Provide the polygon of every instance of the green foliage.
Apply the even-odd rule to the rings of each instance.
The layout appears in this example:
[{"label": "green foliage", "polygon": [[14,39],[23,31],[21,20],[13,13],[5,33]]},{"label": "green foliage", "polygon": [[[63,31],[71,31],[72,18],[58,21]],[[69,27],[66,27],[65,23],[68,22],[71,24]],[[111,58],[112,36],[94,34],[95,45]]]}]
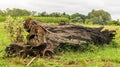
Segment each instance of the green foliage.
[{"label": "green foliage", "polygon": [[76,22],[83,23],[83,19],[82,21],[81,17],[76,17],[72,19],[71,18],[71,22]]},{"label": "green foliage", "polygon": [[8,16],[5,22],[6,22],[5,29],[7,29],[8,35],[9,33],[9,38],[11,41],[12,42],[16,42],[23,41],[24,37],[23,34],[24,36],[25,31],[23,26],[23,22],[24,20],[22,18],[18,17],[15,19],[14,19],[10,16]]},{"label": "green foliage", "polygon": [[71,22],[77,22],[84,23],[86,18],[86,16],[78,13],[74,13],[76,14],[73,14],[70,16]]},{"label": "green foliage", "polygon": [[112,21],[111,16],[109,13],[103,10],[93,10],[90,12],[89,12],[87,16],[79,13],[75,13],[71,15],[64,12],[63,13],[57,12],[47,13],[46,11],[42,12],[31,11],[24,9],[15,8],[11,9],[7,8],[6,10],[0,10],[0,22],[4,22],[6,20],[6,16],[10,15],[11,16],[15,18],[18,17],[23,17],[24,19],[24,16],[32,16],[32,18],[34,18],[38,20],[38,21],[50,23],[57,23],[61,21],[62,20],[69,22],[73,22],[74,23],[76,22],[84,24],[96,24],[105,25],[107,24],[112,25],[110,24],[115,25],[120,25],[119,21],[115,20]]},{"label": "green foliage", "polygon": [[55,17],[61,17],[61,13],[57,12],[54,12],[52,13],[48,16]]},{"label": "green foliage", "polygon": [[6,19],[6,17],[4,16],[0,16],[0,22],[4,22]]},{"label": "green foliage", "polygon": [[92,11],[88,13],[88,18],[91,19],[92,19],[93,24],[99,24],[104,25],[111,21],[111,15],[107,12],[103,10],[92,10]]},{"label": "green foliage", "polygon": [[93,43],[91,42],[92,43],[80,45],[80,48],[78,48],[82,51],[92,51],[93,52],[99,47],[97,46]]},{"label": "green foliage", "polygon": [[62,52],[67,52],[76,51],[74,52],[78,51],[83,52],[88,51],[95,52],[93,51],[97,50],[98,46],[93,43],[89,43],[87,44],[81,44],[79,45],[67,44],[60,46],[57,50],[56,48],[56,53],[59,52],[57,53],[64,51]]},{"label": "green foliage", "polygon": [[16,8],[11,9],[7,8],[5,14],[6,12],[6,17],[7,15],[14,16],[28,16],[32,13],[31,12],[24,9],[20,9]]},{"label": "green foliage", "polygon": [[53,12],[49,14],[48,13],[44,11],[45,12],[41,12],[40,14],[40,12],[35,16],[42,17],[61,17],[70,18],[70,15],[65,13],[64,11],[63,13],[57,12]]},{"label": "green foliage", "polygon": [[38,16],[44,17],[48,16],[47,12],[43,11],[45,12],[38,13]]},{"label": "green foliage", "polygon": [[119,19],[117,20],[112,20],[114,21],[107,23],[110,25],[120,25],[120,23]]},{"label": "green foliage", "polygon": [[70,15],[65,13],[64,11],[61,15],[61,17],[64,17],[69,19],[70,21]]},{"label": "green foliage", "polygon": [[85,24],[88,24],[92,25],[93,24],[92,19],[86,19]]}]

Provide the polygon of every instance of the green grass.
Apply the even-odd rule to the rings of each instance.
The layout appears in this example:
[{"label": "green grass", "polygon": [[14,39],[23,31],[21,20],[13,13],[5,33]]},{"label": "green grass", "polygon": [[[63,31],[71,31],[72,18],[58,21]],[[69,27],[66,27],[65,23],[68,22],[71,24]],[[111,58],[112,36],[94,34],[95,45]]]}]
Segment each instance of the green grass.
[{"label": "green grass", "polygon": [[4,22],[6,19],[6,17],[4,16],[0,16],[0,22]]},{"label": "green grass", "polygon": [[[72,51],[68,51],[62,52],[54,56],[54,58],[43,57],[39,57],[35,59],[35,61],[28,67],[120,67],[120,43],[119,45],[120,39],[120,27],[118,26],[105,26],[105,29],[116,30],[117,35],[116,35],[114,40],[108,45],[102,46],[98,46],[96,47],[98,48],[93,51],[87,51],[83,52],[81,51],[77,51],[75,52],[71,50]],[[10,40],[9,40],[7,31],[4,28],[4,24],[6,23],[0,23],[0,33],[1,31],[0,36],[0,67],[26,67],[26,65],[25,64],[29,62],[32,58],[33,57],[29,57],[25,59],[24,60],[19,58],[20,57],[8,58],[4,57],[5,52],[4,51],[5,47],[9,45],[10,44]],[[99,25],[85,25],[83,26],[95,27],[99,27]],[[77,25],[79,25],[78,23]]]}]

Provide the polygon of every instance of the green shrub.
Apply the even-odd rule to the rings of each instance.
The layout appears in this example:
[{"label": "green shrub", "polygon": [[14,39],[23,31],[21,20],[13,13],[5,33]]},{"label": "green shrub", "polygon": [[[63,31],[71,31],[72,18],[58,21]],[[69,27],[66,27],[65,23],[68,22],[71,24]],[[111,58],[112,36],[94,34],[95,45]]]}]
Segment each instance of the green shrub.
[{"label": "green shrub", "polygon": [[25,34],[25,30],[23,26],[24,19],[20,17],[16,17],[15,19],[10,16],[9,15],[6,19],[5,24],[6,22],[5,28],[9,35],[9,40],[10,38],[11,42],[16,42],[23,41],[25,38],[25,36],[22,36]]}]

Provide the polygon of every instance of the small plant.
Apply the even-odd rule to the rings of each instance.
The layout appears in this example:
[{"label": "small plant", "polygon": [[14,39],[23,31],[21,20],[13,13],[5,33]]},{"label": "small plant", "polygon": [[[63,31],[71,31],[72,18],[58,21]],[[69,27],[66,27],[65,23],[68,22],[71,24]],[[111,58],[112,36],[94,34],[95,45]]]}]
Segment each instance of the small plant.
[{"label": "small plant", "polygon": [[12,42],[22,42],[24,40],[24,36],[23,36],[25,32],[24,27],[23,29],[23,25],[24,19],[19,17],[18,17],[14,19],[10,16],[7,17],[5,23],[6,21],[5,29],[7,29],[7,31],[9,34],[9,38],[11,41]]}]

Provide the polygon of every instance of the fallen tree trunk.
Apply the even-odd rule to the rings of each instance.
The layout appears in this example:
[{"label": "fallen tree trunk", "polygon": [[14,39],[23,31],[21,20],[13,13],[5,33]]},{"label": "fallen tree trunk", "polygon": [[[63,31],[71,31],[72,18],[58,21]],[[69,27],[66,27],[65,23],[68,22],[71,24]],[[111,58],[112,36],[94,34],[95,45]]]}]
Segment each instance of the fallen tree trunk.
[{"label": "fallen tree trunk", "polygon": [[[37,55],[38,54],[43,56],[48,54],[53,54],[55,49],[61,45],[61,44],[63,45],[67,44],[80,45],[86,43],[93,42],[93,43],[101,45],[110,43],[110,42],[113,38],[115,35],[115,31],[103,30],[104,27],[94,28],[85,27],[76,25],[69,24],[65,22],[60,23],[60,25],[50,25],[38,22],[38,21],[33,20],[29,18],[29,19],[26,20],[24,24],[24,27],[29,34],[28,33],[27,39],[27,43],[23,44],[25,45],[29,45],[31,46],[30,48],[26,46],[27,47],[20,46],[20,49],[18,50],[23,50],[22,56],[25,57],[27,57],[25,56],[31,53],[33,53],[33,55]],[[8,51],[6,47],[6,51],[8,54],[7,50]],[[15,44],[13,45],[17,45],[19,44]],[[32,50],[31,48],[32,46]]]},{"label": "fallen tree trunk", "polygon": [[[43,31],[39,28],[41,28],[45,31],[43,32],[38,32],[39,36],[41,34],[42,36],[46,36],[45,37],[46,40],[47,38],[53,41],[55,41],[59,43],[65,43],[78,44],[87,43],[91,41],[97,44],[102,44],[109,43],[113,38],[115,34],[115,31],[111,30],[113,31],[103,30],[104,27],[94,28],[92,28],[80,26],[70,24],[64,25],[49,25],[37,22],[33,20],[30,20],[30,22],[27,22],[29,20],[29,18],[24,25],[25,29],[28,30],[29,30],[29,28],[32,30],[34,30],[29,33],[31,34],[32,32],[32,35],[31,36],[37,33],[35,31],[34,33],[35,29],[37,31]],[[34,28],[37,26],[39,25],[39,26],[38,28]],[[45,33],[46,34],[42,34],[40,33]],[[41,41],[43,39],[42,37]],[[34,26],[32,27],[29,26]]]}]

